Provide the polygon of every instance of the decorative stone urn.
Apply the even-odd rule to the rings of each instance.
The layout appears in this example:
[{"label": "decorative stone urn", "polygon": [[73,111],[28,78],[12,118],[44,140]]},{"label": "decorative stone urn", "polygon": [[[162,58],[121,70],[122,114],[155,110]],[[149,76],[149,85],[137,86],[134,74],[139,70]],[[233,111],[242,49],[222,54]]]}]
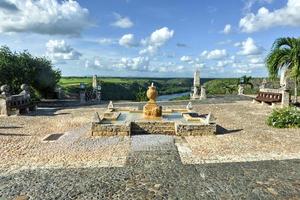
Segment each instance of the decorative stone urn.
[{"label": "decorative stone urn", "polygon": [[144,106],[143,111],[144,118],[160,118],[162,115],[162,107],[156,104],[156,99],[158,95],[156,88],[153,83],[149,87],[146,94],[147,94],[148,99],[149,99],[148,103]]}]

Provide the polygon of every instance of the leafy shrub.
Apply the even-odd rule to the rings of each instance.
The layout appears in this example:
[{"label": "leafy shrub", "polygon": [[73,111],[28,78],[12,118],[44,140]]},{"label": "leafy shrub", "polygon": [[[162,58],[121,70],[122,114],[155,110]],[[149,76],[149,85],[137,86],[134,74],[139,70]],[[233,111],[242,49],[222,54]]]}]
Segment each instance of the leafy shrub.
[{"label": "leafy shrub", "polygon": [[269,117],[268,116],[267,123],[269,125],[278,128],[287,128],[296,127],[300,128],[300,111],[295,107],[288,107],[284,108],[278,109],[273,110],[273,111]]}]

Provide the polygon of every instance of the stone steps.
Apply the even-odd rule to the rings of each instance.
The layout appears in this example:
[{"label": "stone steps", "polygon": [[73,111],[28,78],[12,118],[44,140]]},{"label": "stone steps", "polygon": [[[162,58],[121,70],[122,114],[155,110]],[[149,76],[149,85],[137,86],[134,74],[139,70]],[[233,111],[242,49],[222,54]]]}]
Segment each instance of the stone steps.
[{"label": "stone steps", "polygon": [[173,135],[177,134],[175,132],[175,130],[165,130],[162,132],[159,131],[155,132],[151,131],[153,132],[150,132],[146,130],[131,130],[131,134],[134,135],[139,135],[154,134],[162,134],[169,135]]}]

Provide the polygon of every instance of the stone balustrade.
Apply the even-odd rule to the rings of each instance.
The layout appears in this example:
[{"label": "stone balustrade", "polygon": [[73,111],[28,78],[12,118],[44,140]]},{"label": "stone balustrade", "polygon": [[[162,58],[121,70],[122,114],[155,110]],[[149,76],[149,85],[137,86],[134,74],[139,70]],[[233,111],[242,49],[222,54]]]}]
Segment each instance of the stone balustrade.
[{"label": "stone balustrade", "polygon": [[30,95],[29,88],[26,84],[22,84],[21,86],[22,92],[19,94],[14,95],[10,95],[9,91],[9,87],[6,85],[1,86],[0,105],[0,115],[5,116],[9,116],[12,114],[13,110],[17,110],[18,114],[25,114],[29,112],[30,111],[34,111],[36,106],[32,103]]}]

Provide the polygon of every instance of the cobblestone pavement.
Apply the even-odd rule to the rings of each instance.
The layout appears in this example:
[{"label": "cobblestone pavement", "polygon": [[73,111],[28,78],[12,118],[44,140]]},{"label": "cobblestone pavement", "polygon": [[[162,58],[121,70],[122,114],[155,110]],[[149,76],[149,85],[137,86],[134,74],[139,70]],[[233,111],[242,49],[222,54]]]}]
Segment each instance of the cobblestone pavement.
[{"label": "cobblestone pavement", "polygon": [[124,167],[98,168],[45,169],[25,170],[13,174],[0,176],[0,196],[3,199],[9,199],[14,198],[19,195],[24,195],[30,197],[30,199],[300,199],[300,160],[267,161],[236,163],[211,164],[193,165],[183,165],[174,142],[174,138],[169,136],[145,136],[133,136],[131,139],[131,148]]}]

